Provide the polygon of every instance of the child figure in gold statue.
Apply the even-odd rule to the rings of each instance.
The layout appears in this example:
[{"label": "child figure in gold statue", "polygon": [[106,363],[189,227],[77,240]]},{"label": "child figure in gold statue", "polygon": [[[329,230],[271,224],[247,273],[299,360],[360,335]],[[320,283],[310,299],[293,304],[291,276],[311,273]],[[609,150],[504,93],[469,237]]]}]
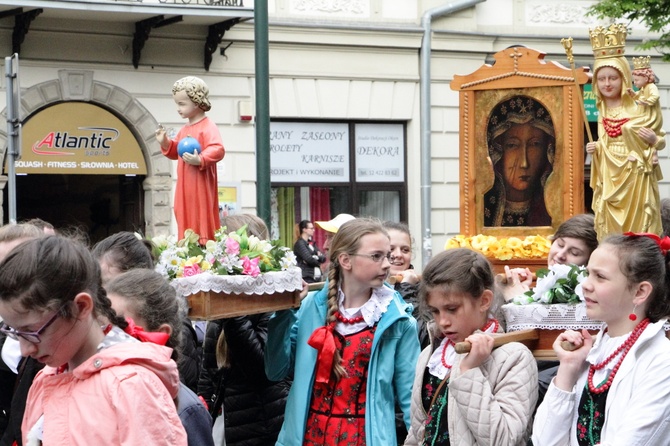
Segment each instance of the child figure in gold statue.
[{"label": "child figure in gold statue", "polygon": [[[224,158],[225,152],[220,134],[215,123],[204,114],[212,108],[208,98],[209,90],[205,82],[196,77],[190,76],[178,80],[172,87],[173,98],[177,106],[177,111],[182,118],[188,119],[188,124],[181,128],[174,140],[169,138],[164,127],[160,125],[155,133],[163,154],[170,159],[178,161],[177,180],[174,202],[174,210],[177,222],[179,238],[183,237],[185,229],[191,229],[201,236],[199,242],[204,245],[206,241],[214,239],[214,231],[220,227],[218,204],[218,184],[216,163]],[[178,152],[178,143],[187,137],[196,138],[202,151],[185,152],[181,158]]]},{"label": "child figure in gold statue", "polygon": [[[655,83],[656,79],[655,75],[650,65],[650,56],[643,56],[638,58],[634,57],[633,62],[634,68],[632,72],[633,84],[638,90],[636,93],[632,88],[628,88],[628,93],[635,101],[638,106],[639,113],[648,115],[648,120],[651,124],[651,128],[656,132],[662,129],[663,125],[663,118],[659,99],[660,97],[659,90]],[[652,157],[653,164],[658,164],[658,156],[656,151],[654,150]]]}]

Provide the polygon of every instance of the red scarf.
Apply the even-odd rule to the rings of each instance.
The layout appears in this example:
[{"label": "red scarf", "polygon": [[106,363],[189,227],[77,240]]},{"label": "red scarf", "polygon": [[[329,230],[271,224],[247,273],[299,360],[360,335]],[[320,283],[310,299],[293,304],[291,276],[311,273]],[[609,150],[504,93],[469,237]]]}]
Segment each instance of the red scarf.
[{"label": "red scarf", "polygon": [[160,345],[164,346],[167,342],[170,336],[169,334],[160,332],[149,332],[145,331],[141,326],[136,326],[132,318],[126,318],[128,325],[123,331],[142,342],[149,342]]},{"label": "red scarf", "polygon": [[307,343],[318,351],[317,362],[318,366],[316,376],[316,382],[328,384],[331,375],[333,360],[336,348],[335,339],[333,333],[335,325],[335,321],[326,325],[315,329]]}]

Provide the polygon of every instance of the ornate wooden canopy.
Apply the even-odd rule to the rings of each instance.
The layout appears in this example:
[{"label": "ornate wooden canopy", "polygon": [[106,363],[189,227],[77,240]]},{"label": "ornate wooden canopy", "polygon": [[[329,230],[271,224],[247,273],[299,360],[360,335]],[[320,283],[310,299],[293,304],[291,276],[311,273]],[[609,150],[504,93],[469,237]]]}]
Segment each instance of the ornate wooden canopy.
[{"label": "ornate wooden canopy", "polygon": [[[544,60],[545,53],[522,46],[514,46],[494,54],[495,61],[493,65],[485,64],[473,73],[466,75],[455,75],[451,85],[452,90],[460,91],[460,229],[463,235],[485,234],[503,236],[536,234],[551,235],[565,219],[584,211],[584,123],[581,112],[582,102],[581,86],[589,81],[589,72],[587,66],[573,70],[556,62]],[[550,115],[549,123],[554,125],[552,137],[556,141],[549,157],[552,168],[543,184],[543,190],[536,193],[542,194],[551,223],[545,226],[485,226],[484,195],[494,187],[496,174],[491,156],[491,126],[505,108],[506,103],[518,103],[521,108],[527,103]]]}]

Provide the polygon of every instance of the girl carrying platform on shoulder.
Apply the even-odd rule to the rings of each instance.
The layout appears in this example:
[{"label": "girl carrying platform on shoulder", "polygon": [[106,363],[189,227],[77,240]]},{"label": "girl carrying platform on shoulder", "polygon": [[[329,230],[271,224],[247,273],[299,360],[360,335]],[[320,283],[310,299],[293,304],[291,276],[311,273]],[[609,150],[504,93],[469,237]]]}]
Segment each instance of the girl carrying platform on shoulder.
[{"label": "girl carrying platform on shoulder", "polygon": [[[494,276],[490,263],[481,253],[464,248],[446,250],[435,256],[424,269],[419,294],[420,304],[426,306],[434,320],[429,323],[429,331],[432,335],[432,343],[422,351],[417,364],[411,405],[412,422],[405,445],[426,445],[447,446],[484,444],[518,446],[525,445],[530,433],[531,420],[537,397],[537,367],[532,354],[525,346],[517,342],[507,343],[494,350],[492,334],[501,331],[499,322],[494,317]],[[472,345],[469,353],[457,354],[454,345],[465,340]]]},{"label": "girl carrying platform on shoulder", "polygon": [[[669,237],[660,239],[656,234],[626,234],[608,236],[592,254],[588,263],[588,277],[582,284],[586,306],[586,314],[590,319],[604,321],[603,326],[594,339],[586,329],[580,332],[569,330],[558,336],[553,346],[560,363],[557,374],[551,383],[535,417],[532,440],[535,446],[560,445],[580,446],[589,445],[654,445],[667,444],[670,433],[670,343],[665,336],[663,326],[670,311],[668,295],[668,261]],[[565,340],[578,348],[570,352],[561,346]]]}]

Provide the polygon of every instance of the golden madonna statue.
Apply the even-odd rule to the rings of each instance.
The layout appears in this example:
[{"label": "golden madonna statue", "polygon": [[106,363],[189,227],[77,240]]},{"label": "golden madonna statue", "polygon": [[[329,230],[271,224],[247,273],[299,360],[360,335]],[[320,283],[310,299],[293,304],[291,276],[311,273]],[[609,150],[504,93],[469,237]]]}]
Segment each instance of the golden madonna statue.
[{"label": "golden madonna statue", "polygon": [[600,240],[609,234],[627,232],[648,232],[658,234],[662,232],[658,181],[662,178],[656,152],[665,147],[665,133],[654,107],[650,107],[649,102],[635,97],[631,90],[633,76],[628,60],[623,56],[627,32],[623,24],[613,24],[608,27],[597,27],[589,32],[595,59],[593,70],[593,89],[599,114],[598,121],[598,141],[586,144],[587,153],[593,154],[590,184],[593,190],[593,210],[595,214],[595,227]]}]

